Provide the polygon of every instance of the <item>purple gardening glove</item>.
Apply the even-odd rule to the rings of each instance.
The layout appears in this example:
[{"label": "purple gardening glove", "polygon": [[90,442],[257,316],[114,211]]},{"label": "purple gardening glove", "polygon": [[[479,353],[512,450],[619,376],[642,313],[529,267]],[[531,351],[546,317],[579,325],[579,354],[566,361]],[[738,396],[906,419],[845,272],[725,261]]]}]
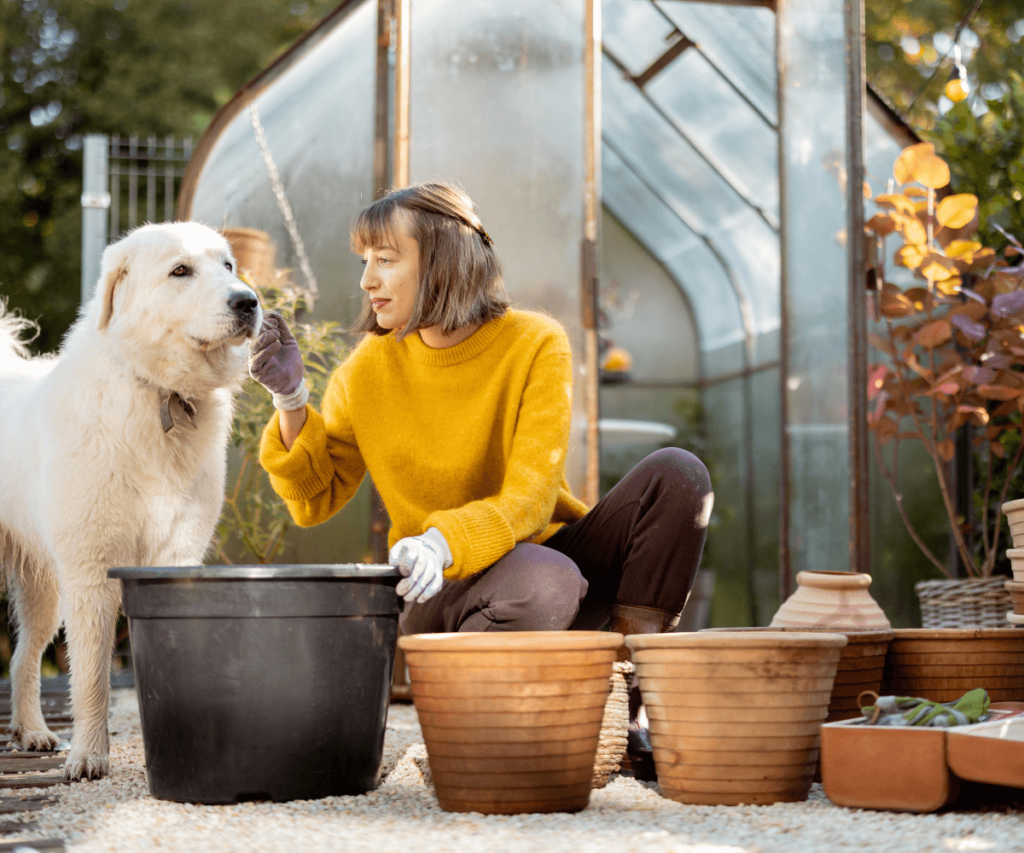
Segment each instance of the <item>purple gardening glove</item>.
[{"label": "purple gardening glove", "polygon": [[281,396],[293,395],[303,384],[304,368],[298,345],[284,320],[278,313],[268,312],[264,316],[262,325],[258,334],[249,344],[249,375],[274,394]]}]

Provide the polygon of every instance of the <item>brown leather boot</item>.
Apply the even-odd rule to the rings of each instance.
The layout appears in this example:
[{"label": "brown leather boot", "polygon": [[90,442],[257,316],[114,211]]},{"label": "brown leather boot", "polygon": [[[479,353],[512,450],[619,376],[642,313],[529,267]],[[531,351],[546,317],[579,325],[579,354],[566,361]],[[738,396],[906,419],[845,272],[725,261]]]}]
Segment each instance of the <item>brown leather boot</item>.
[{"label": "brown leather boot", "polygon": [[[635,778],[646,781],[656,781],[657,777],[654,766],[652,749],[647,730],[638,724],[637,718],[641,704],[641,698],[638,680],[635,675],[629,689],[629,721],[627,754],[621,765],[622,772],[633,774]],[[611,607],[609,630],[623,634],[652,634],[669,632],[678,624],[680,615],[644,606],[616,604]],[[631,660],[629,649],[624,645],[620,650],[618,660]]]}]

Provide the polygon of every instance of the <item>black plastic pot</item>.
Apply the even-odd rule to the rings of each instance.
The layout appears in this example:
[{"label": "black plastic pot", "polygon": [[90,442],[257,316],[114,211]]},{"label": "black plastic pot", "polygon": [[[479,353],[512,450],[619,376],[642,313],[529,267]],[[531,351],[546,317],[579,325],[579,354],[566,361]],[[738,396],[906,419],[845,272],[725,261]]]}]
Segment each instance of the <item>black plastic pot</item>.
[{"label": "black plastic pot", "polygon": [[180,802],[223,803],[258,800],[280,801],[365,793],[378,785],[400,604],[395,588],[401,575],[391,566],[322,565],[296,566],[161,568],[116,568],[107,574],[123,581],[123,607],[129,623],[149,786],[153,796]]}]

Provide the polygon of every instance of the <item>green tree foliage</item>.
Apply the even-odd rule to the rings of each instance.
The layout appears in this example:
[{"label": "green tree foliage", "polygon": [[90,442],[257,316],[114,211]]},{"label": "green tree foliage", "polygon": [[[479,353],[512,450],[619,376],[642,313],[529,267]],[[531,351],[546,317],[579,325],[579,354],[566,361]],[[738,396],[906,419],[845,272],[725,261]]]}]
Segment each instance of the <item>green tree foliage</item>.
[{"label": "green tree foliage", "polygon": [[[866,65],[868,78],[904,115],[920,93],[909,119],[915,126],[926,129],[950,102],[941,100],[952,62],[951,48],[954,31],[974,4],[972,0],[865,0]],[[1024,66],[1024,7],[1019,0],[985,0],[959,39],[973,94],[970,103],[976,110],[983,109],[984,99],[996,98],[1005,91],[1009,72]]]},{"label": "green tree foliage", "polygon": [[77,312],[80,288],[80,249],[81,137],[87,133],[198,135],[235,91],[337,4],[334,0],[311,0],[291,3],[269,0],[0,0],[0,297],[29,318],[41,320],[42,332],[36,344],[41,351],[54,350]]}]

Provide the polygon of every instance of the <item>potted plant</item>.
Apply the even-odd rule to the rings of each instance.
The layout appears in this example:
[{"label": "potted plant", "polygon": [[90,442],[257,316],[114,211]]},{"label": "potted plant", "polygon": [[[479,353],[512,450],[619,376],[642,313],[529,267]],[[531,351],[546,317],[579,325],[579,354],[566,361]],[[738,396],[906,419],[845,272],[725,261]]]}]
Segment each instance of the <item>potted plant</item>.
[{"label": "potted plant", "polygon": [[[979,198],[968,193],[937,195],[950,182],[949,168],[928,142],[906,148],[896,161],[891,191],[874,199],[880,210],[865,226],[880,242],[890,234],[902,239],[894,260],[919,280],[905,289],[886,279],[883,264],[877,266],[876,316],[884,325],[885,335],[871,335],[871,344],[887,358],[870,369],[868,394],[874,405],[869,414],[877,463],[892,491],[897,509],[915,543],[947,580],[918,583],[925,627],[1002,626],[1010,603],[1001,578],[993,578],[1002,521],[998,511],[1024,455],[1024,444],[1019,439],[1024,401],[1024,272],[972,237],[977,231]],[[928,547],[911,523],[897,484],[900,442],[920,441],[931,459],[955,546],[969,578],[955,584],[947,566]],[[970,426],[976,455],[981,462],[979,526],[967,532],[955,501],[951,472],[959,431]],[[1021,249],[1012,239],[1005,255],[1012,256]],[[974,533],[976,548],[970,546],[967,533]]]}]

